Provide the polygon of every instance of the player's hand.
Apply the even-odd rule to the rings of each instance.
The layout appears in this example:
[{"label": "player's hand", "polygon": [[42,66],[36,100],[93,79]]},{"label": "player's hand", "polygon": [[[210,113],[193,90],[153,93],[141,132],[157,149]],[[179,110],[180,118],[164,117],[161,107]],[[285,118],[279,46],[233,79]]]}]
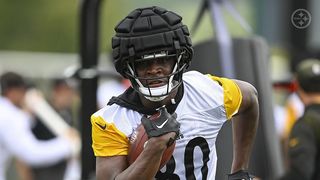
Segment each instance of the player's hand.
[{"label": "player's hand", "polygon": [[174,139],[170,138],[168,145],[169,147],[180,135],[180,123],[176,120],[177,116],[176,112],[172,114],[168,113],[166,108],[161,106],[158,110],[159,114],[157,117],[151,119],[145,115],[142,117],[141,121],[147,133],[149,138],[161,136],[170,132],[175,132],[176,134],[175,138]]},{"label": "player's hand", "polygon": [[253,175],[251,175],[248,171],[244,170],[240,170],[236,172],[231,174],[228,174],[228,180],[253,180],[255,179]]}]

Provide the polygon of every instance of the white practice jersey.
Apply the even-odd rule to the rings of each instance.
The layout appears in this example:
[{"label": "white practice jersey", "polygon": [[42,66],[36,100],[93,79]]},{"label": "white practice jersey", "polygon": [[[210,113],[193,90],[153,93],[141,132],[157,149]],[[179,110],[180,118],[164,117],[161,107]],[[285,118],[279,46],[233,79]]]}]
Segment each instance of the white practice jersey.
[{"label": "white practice jersey", "polygon": [[[204,75],[195,71],[191,71],[183,74],[184,94],[175,112],[177,113],[177,120],[181,125],[180,130],[184,137],[177,140],[175,149],[171,160],[156,174],[156,179],[162,179],[166,177],[169,179],[211,179],[215,179],[215,175],[217,158],[215,144],[218,133],[225,121],[231,118],[239,109],[242,99],[241,91],[234,81],[209,75]],[[134,131],[141,123],[141,118],[143,114],[120,106],[115,103],[98,111],[91,116],[93,145],[95,156],[108,156],[127,155],[130,143],[129,140]]]}]

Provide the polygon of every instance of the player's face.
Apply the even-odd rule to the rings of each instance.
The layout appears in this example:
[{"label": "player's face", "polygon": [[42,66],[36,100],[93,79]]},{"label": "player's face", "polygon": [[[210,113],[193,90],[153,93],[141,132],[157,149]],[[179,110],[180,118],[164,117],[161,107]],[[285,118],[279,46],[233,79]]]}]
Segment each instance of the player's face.
[{"label": "player's face", "polygon": [[26,91],[27,90],[23,87],[18,87],[20,88],[12,88],[10,91],[10,95],[9,95],[11,100],[13,104],[19,107],[22,107],[23,106],[24,98]]},{"label": "player's face", "polygon": [[75,96],[75,92],[73,88],[67,85],[63,84],[54,88],[52,97],[53,99],[55,108],[60,109],[70,108],[72,105]]},{"label": "player's face", "polygon": [[[146,60],[138,62],[135,63],[135,66],[138,77],[142,78],[144,79],[140,79],[141,83],[145,86],[147,86],[151,88],[159,87],[167,84],[168,82],[168,78],[167,76],[172,73],[173,68],[176,61],[176,57],[166,57],[162,58],[159,58],[150,60]],[[147,80],[145,78],[152,78]],[[164,78],[159,78],[162,77]],[[155,78],[157,79],[152,79]]]}]

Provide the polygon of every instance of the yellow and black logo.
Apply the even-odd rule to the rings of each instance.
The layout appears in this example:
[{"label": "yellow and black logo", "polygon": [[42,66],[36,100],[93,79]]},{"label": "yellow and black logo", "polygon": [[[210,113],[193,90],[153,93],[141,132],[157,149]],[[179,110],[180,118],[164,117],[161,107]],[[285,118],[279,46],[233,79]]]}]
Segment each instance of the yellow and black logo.
[{"label": "yellow and black logo", "polygon": [[291,138],[289,142],[289,147],[292,148],[293,148],[299,144],[299,142],[298,138]]}]

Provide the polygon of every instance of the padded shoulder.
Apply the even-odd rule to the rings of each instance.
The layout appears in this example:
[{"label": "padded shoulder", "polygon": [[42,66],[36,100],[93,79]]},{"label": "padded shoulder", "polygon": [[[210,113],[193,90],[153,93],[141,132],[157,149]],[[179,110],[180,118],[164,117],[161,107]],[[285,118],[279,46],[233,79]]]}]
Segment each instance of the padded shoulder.
[{"label": "padded shoulder", "polygon": [[91,117],[92,131],[92,145],[94,152],[95,156],[106,156],[127,155],[128,153],[129,142],[129,138],[133,131],[137,126],[140,122],[141,116],[140,114],[136,112],[119,106],[115,104],[111,106],[107,106],[93,114]]}]

